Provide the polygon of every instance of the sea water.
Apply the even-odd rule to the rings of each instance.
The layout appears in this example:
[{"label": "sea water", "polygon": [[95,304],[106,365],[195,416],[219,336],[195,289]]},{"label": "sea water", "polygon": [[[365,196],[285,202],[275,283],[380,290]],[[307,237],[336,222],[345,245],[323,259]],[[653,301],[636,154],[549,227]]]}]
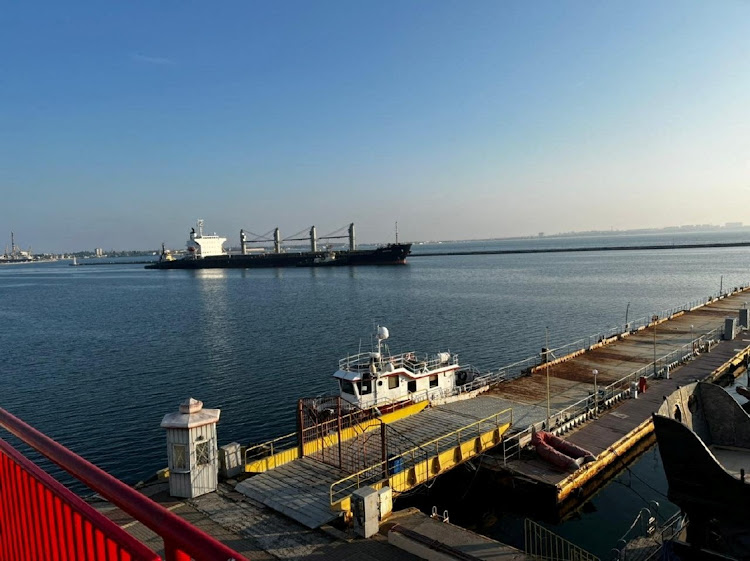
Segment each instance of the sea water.
[{"label": "sea water", "polygon": [[[525,240],[418,245],[406,266],[345,268],[175,271],[147,271],[140,265],[68,266],[68,262],[0,266],[0,405],[124,481],[135,484],[166,465],[165,433],[159,426],[162,417],[189,396],[223,412],[218,429],[220,442],[259,442],[294,431],[296,399],[334,392],[331,375],[344,355],[369,350],[375,325],[388,326],[392,351],[458,352],[461,362],[485,369],[496,368],[539,353],[548,330],[552,348],[632,320],[750,281],[750,248],[679,249],[509,255],[419,256],[419,252],[506,248],[565,247],[743,241],[745,234],[706,234]],[[601,556],[610,551],[641,509],[654,499],[665,505],[666,484],[657,451],[650,451],[570,520],[549,527]],[[502,496],[490,497],[474,524],[481,532],[500,538],[519,519],[502,510]]]}]

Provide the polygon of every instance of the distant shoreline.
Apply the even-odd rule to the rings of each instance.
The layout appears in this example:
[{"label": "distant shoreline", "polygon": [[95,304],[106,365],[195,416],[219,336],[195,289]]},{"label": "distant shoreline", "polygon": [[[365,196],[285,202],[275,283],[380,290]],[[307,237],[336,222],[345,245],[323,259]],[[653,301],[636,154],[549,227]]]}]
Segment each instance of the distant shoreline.
[{"label": "distant shoreline", "polygon": [[746,242],[705,243],[685,244],[630,245],[620,246],[606,246],[563,248],[508,249],[456,251],[436,252],[413,252],[409,254],[409,258],[417,257],[438,256],[492,255],[507,254],[561,253],[572,252],[630,251],[641,250],[665,250],[740,247],[750,247],[750,241]]}]

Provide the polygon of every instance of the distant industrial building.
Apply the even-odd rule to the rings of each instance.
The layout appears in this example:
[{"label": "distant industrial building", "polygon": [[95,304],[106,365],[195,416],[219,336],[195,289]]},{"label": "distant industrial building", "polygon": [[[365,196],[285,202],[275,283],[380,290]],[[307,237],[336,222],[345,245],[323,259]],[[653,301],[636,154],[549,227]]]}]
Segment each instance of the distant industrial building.
[{"label": "distant industrial building", "polygon": [[103,248],[97,248],[96,247],[95,252],[96,257],[102,257],[103,255]]}]

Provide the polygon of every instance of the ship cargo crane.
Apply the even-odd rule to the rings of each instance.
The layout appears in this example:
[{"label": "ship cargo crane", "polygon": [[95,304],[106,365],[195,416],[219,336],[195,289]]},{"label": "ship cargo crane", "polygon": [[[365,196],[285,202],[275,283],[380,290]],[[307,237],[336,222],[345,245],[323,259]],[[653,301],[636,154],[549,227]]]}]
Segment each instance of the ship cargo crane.
[{"label": "ship cargo crane", "polygon": [[[274,253],[281,253],[281,241],[305,241],[309,240],[311,252],[317,252],[317,241],[323,239],[327,240],[334,239],[349,239],[349,248],[352,252],[356,249],[356,245],[354,223],[351,223],[347,226],[342,227],[328,235],[318,237],[315,225],[310,228],[308,236],[300,237],[307,229],[304,229],[293,235],[282,239],[280,235],[280,231],[278,227],[262,235],[255,234],[252,232],[246,232],[252,235],[254,239],[247,239],[247,235],[244,229],[240,230],[241,251],[243,255],[247,254],[247,243],[260,243],[273,241],[274,245]],[[339,233],[348,228],[348,233],[339,235]],[[270,238],[271,233],[273,233],[273,238]]]}]

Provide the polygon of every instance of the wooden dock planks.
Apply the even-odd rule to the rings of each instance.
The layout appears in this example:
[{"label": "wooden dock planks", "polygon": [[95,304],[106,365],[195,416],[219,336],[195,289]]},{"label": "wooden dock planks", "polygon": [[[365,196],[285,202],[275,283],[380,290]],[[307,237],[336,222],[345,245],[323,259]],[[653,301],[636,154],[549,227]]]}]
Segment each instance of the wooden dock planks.
[{"label": "wooden dock planks", "polygon": [[301,523],[309,528],[317,528],[335,519],[338,514],[330,510],[329,491],[330,485],[348,474],[336,468],[310,458],[301,458],[270,471],[247,479],[236,486],[237,491]]}]

